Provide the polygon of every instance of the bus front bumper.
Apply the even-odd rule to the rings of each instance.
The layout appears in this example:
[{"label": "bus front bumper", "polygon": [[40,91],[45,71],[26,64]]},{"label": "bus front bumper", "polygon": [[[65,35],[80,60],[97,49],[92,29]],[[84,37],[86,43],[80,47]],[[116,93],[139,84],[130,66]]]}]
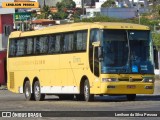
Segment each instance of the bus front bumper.
[{"label": "bus front bumper", "polygon": [[150,83],[136,82],[103,82],[105,83],[101,83],[101,94],[153,94],[154,92],[154,83]]}]

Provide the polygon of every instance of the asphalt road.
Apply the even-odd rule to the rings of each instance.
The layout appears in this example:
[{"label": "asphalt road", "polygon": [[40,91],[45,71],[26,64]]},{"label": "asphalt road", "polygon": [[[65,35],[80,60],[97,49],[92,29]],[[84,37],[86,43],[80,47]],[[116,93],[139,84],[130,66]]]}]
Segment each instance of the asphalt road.
[{"label": "asphalt road", "polygon": [[[114,115],[117,112],[127,111],[131,112],[144,111],[153,111],[153,113],[157,113],[160,114],[160,82],[158,79],[155,83],[155,91],[153,95],[137,95],[137,97],[135,101],[128,101],[126,100],[126,96],[102,96],[104,97],[97,96],[95,97],[95,101],[93,102],[76,101],[76,100],[71,101],[63,100],[59,100],[59,98],[55,96],[51,95],[52,96],[46,96],[45,101],[26,101],[24,95],[22,94],[16,94],[11,92],[7,90],[0,90],[0,111],[28,111],[78,111],[114,111]],[[159,118],[155,117],[132,117],[134,118],[128,117],[92,117],[94,118],[89,117],[85,118],[86,117],[69,117],[63,116],[63,112],[62,114],[62,118],[58,117],[38,118],[31,118],[39,120],[44,119],[49,119],[47,120],[54,119],[52,120],[59,119],[77,120],[80,119],[87,119],[91,120],[95,119],[106,119],[108,118],[112,120],[113,119],[120,119],[124,120],[133,119],[138,120],[136,119],[150,120],[159,119],[160,117]],[[18,118],[20,119],[29,119],[27,118]],[[10,119],[8,118],[0,118],[1,119]],[[17,118],[11,118],[16,120]],[[109,114],[111,113],[107,113],[105,114]],[[74,112],[72,113],[75,114]],[[85,113],[88,114],[90,113]]]}]

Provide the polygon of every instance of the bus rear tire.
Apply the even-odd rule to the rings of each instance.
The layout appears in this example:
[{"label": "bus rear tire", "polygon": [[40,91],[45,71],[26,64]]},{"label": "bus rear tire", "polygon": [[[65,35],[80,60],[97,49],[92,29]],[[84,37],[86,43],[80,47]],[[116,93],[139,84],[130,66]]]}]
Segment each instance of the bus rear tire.
[{"label": "bus rear tire", "polygon": [[127,94],[126,96],[128,101],[135,101],[136,95],[137,94]]},{"label": "bus rear tire", "polygon": [[95,100],[94,99],[94,95],[92,94],[90,94],[90,85],[88,80],[86,79],[84,82],[84,100],[87,102]]},{"label": "bus rear tire", "polygon": [[27,101],[34,100],[36,100],[34,98],[34,94],[32,93],[31,92],[30,82],[28,81],[26,81],[24,87],[24,91],[25,97]]},{"label": "bus rear tire", "polygon": [[45,94],[41,94],[41,90],[39,82],[40,81],[36,81],[34,84],[34,96],[36,101],[43,101],[45,98]]}]

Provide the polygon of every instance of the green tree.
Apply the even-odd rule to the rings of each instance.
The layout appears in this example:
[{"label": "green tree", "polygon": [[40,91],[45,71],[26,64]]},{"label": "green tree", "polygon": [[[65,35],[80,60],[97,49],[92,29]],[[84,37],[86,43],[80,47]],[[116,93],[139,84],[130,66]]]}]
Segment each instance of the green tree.
[{"label": "green tree", "polygon": [[58,2],[56,5],[56,6],[58,9],[58,11],[63,11],[64,9],[68,9],[68,10],[72,9],[76,7],[76,3],[72,0],[62,0],[62,2]]},{"label": "green tree", "polygon": [[42,12],[43,10],[44,18],[47,19],[49,18],[47,17],[51,14],[50,7],[45,5],[45,7],[44,5]]},{"label": "green tree", "polygon": [[113,0],[108,0],[102,4],[101,7],[106,8],[104,7],[109,8],[116,7],[115,1]]},{"label": "green tree", "polygon": [[58,12],[55,14],[56,15],[52,17],[55,19],[63,19],[67,18],[68,14],[66,12],[62,11]]},{"label": "green tree", "polygon": [[151,2],[152,4],[150,7],[150,12],[151,10],[150,14],[155,18],[153,19],[156,19],[160,17],[160,7],[159,0],[150,0],[150,4]]},{"label": "green tree", "polygon": [[55,18],[55,17],[61,19],[67,18],[68,15],[67,10],[73,10],[76,6],[75,2],[72,0],[62,0],[62,2],[58,2],[56,5],[56,6],[58,10],[58,12],[52,17]]},{"label": "green tree", "polygon": [[160,51],[160,33],[156,32],[153,32],[152,35],[153,42],[156,47],[157,50]]}]

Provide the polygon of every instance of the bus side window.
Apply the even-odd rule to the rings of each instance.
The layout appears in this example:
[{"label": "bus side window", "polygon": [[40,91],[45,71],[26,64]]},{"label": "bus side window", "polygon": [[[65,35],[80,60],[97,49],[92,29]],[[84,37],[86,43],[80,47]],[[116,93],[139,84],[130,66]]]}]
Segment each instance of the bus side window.
[{"label": "bus side window", "polygon": [[26,55],[30,55],[33,54],[33,47],[34,43],[33,42],[33,38],[27,38],[26,45]]},{"label": "bus side window", "polygon": [[90,34],[89,48],[89,58],[90,68],[93,73],[93,47],[92,43],[98,41],[99,39],[99,29],[95,28],[96,29],[91,29]]},{"label": "bus side window", "polygon": [[49,54],[54,53],[56,52],[55,48],[56,42],[56,36],[54,35],[49,35],[48,48],[49,46],[48,51]]},{"label": "bus side window", "polygon": [[76,52],[77,50],[77,39],[76,32],[74,32],[73,45],[73,51]]},{"label": "bus side window", "polygon": [[64,34],[61,34],[60,39],[60,53],[64,53],[65,49],[64,42]]},{"label": "bus side window", "polygon": [[64,50],[65,52],[69,52],[73,50],[73,36],[74,38],[73,33],[67,33],[65,34],[64,35]]},{"label": "bus side window", "polygon": [[68,47],[68,51],[73,51],[73,47],[74,37],[74,33],[70,33],[69,35],[69,39],[68,43],[69,41]]},{"label": "bus side window", "polygon": [[60,45],[61,35],[57,34],[56,37],[55,47],[55,51],[56,53],[60,53]]},{"label": "bus side window", "polygon": [[82,30],[84,31],[77,31],[76,34],[76,50],[78,51],[82,51],[86,50],[87,36],[87,30]]},{"label": "bus side window", "polygon": [[87,44],[87,30],[83,31],[82,32],[82,42],[83,44],[82,49],[85,50],[86,50],[87,45],[86,47]]},{"label": "bus side window", "polygon": [[99,29],[92,29],[91,32],[91,37],[90,38],[91,42],[97,42],[99,39]]},{"label": "bus side window", "polygon": [[39,39],[39,50],[40,54],[46,54],[48,51],[48,37],[46,36],[40,36]]},{"label": "bus side window", "polygon": [[17,47],[16,56],[24,56],[25,54],[25,40],[26,39],[22,38],[18,40],[17,41]]},{"label": "bus side window", "polygon": [[40,52],[40,46],[39,37],[35,37],[34,40],[34,52],[35,54],[39,54]]},{"label": "bus side window", "polygon": [[9,48],[9,57],[14,57],[16,55],[17,45],[16,44],[17,40],[15,39],[11,40],[10,39]]}]

